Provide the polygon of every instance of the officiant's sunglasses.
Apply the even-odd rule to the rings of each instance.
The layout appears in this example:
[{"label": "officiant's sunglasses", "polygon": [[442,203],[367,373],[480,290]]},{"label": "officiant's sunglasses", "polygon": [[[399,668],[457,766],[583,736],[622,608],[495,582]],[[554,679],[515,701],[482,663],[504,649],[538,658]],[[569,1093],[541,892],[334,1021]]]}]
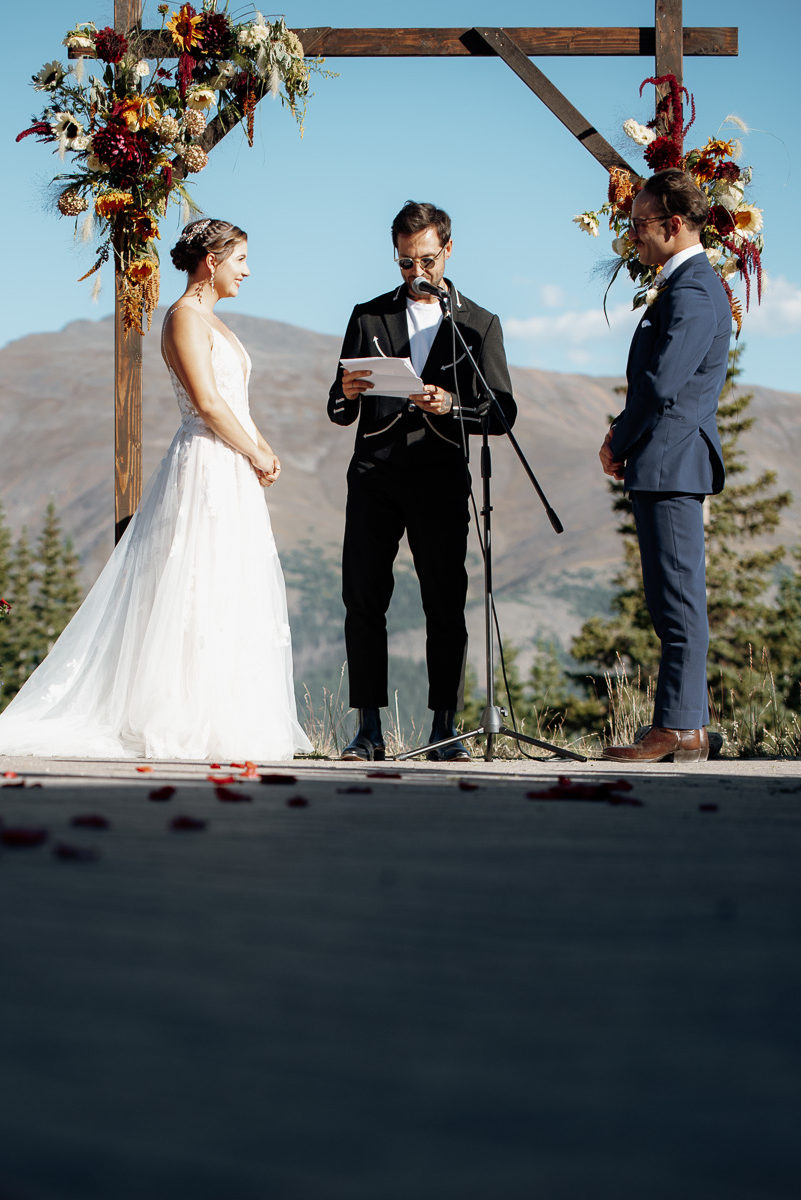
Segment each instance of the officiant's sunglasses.
[{"label": "officiant's sunglasses", "polygon": [[395,260],[402,270],[410,270],[417,261],[422,268],[427,270],[431,268],[444,250],[446,246],[442,246],[436,255],[428,255],[416,258],[404,257],[395,257]]}]

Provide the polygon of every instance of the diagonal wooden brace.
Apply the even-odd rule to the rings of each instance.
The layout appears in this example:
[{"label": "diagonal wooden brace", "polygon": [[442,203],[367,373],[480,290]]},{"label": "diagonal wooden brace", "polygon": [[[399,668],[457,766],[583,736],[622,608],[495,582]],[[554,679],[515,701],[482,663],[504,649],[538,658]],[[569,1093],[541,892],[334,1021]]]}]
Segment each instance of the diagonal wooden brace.
[{"label": "diagonal wooden brace", "polygon": [[484,27],[472,30],[489,49],[504,61],[542,101],[578,140],[607,171],[617,168],[627,171],[632,178],[639,178],[640,173],[632,168],[544,74],[530,60],[518,44],[504,29]]}]

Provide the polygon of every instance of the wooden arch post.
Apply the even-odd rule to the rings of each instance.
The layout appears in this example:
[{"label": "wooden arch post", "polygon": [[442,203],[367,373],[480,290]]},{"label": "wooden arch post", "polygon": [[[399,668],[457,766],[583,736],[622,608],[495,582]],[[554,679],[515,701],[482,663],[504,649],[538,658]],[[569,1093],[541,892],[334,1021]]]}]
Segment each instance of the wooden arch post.
[{"label": "wooden arch post", "polygon": [[[682,83],[684,56],[734,56],[738,53],[736,27],[701,28],[683,26],[682,0],[654,0],[654,23],[653,27],[433,28],[343,28],[321,27],[296,29],[308,57],[396,57],[499,56],[508,65],[607,171],[617,167],[638,175],[530,59],[553,56],[590,57],[653,57],[656,76],[672,74]],[[142,338],[138,333],[126,331],[122,323],[121,280],[118,266],[115,273],[115,533],[118,541],[140,501],[142,476],[141,443]],[[115,30],[125,33],[141,29],[142,0],[114,0]],[[208,152],[239,122],[234,112],[222,110],[208,126],[199,143]],[[142,31],[147,56],[172,57],[175,52],[170,38],[159,30]]]},{"label": "wooden arch post", "polygon": [[[122,274],[115,254],[115,406],[115,543],[119,541],[139,503],[142,487],[142,336],[134,329],[125,329],[123,318],[122,289]],[[142,0],[114,0],[114,30],[125,35],[141,26]]]}]

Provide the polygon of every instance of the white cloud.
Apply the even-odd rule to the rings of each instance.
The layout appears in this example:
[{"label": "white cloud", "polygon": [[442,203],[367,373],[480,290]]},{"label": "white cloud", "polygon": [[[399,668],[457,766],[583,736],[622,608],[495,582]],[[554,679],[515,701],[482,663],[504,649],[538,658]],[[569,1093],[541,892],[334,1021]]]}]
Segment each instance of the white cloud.
[{"label": "white cloud", "polygon": [[751,306],[748,312],[744,313],[743,336],[746,340],[751,330],[761,336],[778,338],[801,333],[801,287],[781,276],[770,276],[763,291],[761,304],[757,304],[756,289],[752,283],[751,292]]},{"label": "white cloud", "polygon": [[600,305],[588,310],[572,310],[558,314],[552,314],[522,318],[512,316],[503,319],[503,328],[507,337],[516,338],[532,343],[533,348],[552,346],[557,342],[564,346],[581,347],[624,333],[632,335],[637,317],[633,314],[630,304],[619,304],[607,309],[608,323]]},{"label": "white cloud", "polygon": [[540,296],[543,306],[547,308],[561,308],[565,302],[565,291],[559,284],[544,284],[540,290]]}]

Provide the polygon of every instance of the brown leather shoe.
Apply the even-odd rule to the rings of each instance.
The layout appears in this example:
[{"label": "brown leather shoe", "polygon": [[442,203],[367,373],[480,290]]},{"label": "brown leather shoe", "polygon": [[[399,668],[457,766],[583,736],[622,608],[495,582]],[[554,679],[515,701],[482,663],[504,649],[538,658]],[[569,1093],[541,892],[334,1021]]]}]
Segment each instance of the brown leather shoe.
[{"label": "brown leather shoe", "polygon": [[611,746],[605,748],[602,755],[604,759],[623,763],[682,762],[702,762],[708,760],[709,746],[706,728],[687,730],[677,730],[655,727],[651,727],[648,733],[640,740],[631,745]]}]

